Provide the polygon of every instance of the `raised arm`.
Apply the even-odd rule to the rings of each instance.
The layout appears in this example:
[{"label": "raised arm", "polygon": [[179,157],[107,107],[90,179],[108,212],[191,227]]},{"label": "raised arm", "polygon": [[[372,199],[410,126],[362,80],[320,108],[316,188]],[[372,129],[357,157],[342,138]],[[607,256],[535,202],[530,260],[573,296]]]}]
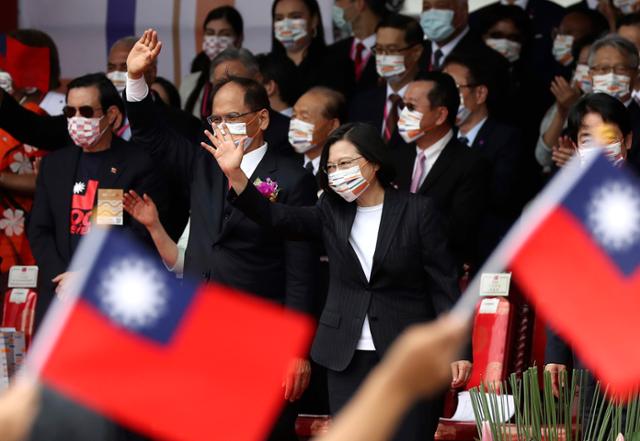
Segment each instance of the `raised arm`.
[{"label": "raised arm", "polygon": [[151,67],[159,55],[162,44],[157,38],[156,32],[152,30],[147,30],[129,53],[127,61],[128,75],[126,93],[126,108],[132,132],[132,141],[140,146],[157,161],[161,161],[166,167],[174,171],[187,189],[191,178],[193,162],[198,151],[198,147],[169,127],[165,122],[165,117],[158,112],[153,103],[144,76],[144,72]]},{"label": "raised arm", "polygon": [[202,147],[212,154],[227,177],[236,195],[231,194],[231,202],[253,220],[261,225],[273,228],[288,239],[293,240],[308,240],[313,239],[320,240],[322,236],[322,215],[319,206],[322,202],[322,198],[316,206],[294,206],[270,202],[252,185],[248,185],[248,179],[240,167],[244,152],[242,147],[235,145],[224,123],[219,127],[214,127],[214,134],[208,131],[204,131],[212,144],[201,143]]},{"label": "raised arm", "polygon": [[0,128],[3,129],[19,141],[46,150],[53,150],[62,148],[72,143],[67,130],[67,125],[65,117],[61,115],[59,116],[40,115],[27,109],[22,106],[11,96],[0,88]]}]

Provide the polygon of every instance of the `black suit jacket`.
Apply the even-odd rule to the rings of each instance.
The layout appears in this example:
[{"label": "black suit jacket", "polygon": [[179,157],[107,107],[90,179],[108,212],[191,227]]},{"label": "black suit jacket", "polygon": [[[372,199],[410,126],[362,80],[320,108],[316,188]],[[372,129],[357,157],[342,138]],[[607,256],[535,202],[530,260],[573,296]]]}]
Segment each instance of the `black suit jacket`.
[{"label": "black suit jacket", "polygon": [[519,130],[501,123],[490,116],[482,126],[474,140],[472,150],[479,152],[491,166],[490,172],[486,213],[482,220],[479,233],[479,256],[481,260],[487,258],[518,216],[521,209],[520,204],[521,196],[518,192],[519,188],[520,162],[523,155],[523,150]]},{"label": "black suit jacket", "polygon": [[364,122],[370,124],[376,128],[380,134],[382,130],[384,111],[386,104],[386,85],[382,85],[360,93],[354,97],[350,106],[348,118],[349,122]]},{"label": "black suit jacket", "polygon": [[[480,221],[484,216],[490,176],[488,161],[477,152],[460,144],[454,136],[445,147],[427,175],[417,193],[431,197],[437,208],[443,213],[452,251],[459,267],[464,263],[477,264],[478,258],[476,248]],[[400,190],[407,192],[410,188],[416,155],[416,145],[412,144],[398,146],[394,152],[395,167],[397,172],[395,183]]]},{"label": "black suit jacket", "polygon": [[[150,111],[152,106],[149,97],[140,102],[126,102],[134,139],[142,145],[156,160],[170,164],[188,189],[190,199],[191,219],[189,239],[185,259],[185,274],[204,280],[216,281],[283,304],[302,311],[309,311],[315,285],[314,274],[318,259],[311,244],[284,241],[244,216],[242,212],[229,205],[226,200],[228,181],[218,166],[216,161],[207,151],[164,127],[157,125]],[[291,205],[313,205],[316,200],[315,183],[311,175],[304,170],[295,159],[283,156],[269,148],[250,179],[252,183],[258,178],[263,180],[270,178],[278,183],[280,190],[278,199]]]},{"label": "black suit jacket", "polygon": [[267,129],[264,133],[265,140],[269,145],[271,149],[286,155],[293,155],[295,152],[290,144],[288,140],[288,135],[290,120],[290,118],[270,108],[269,111],[269,117],[270,121]]},{"label": "black suit jacket", "polygon": [[354,40],[354,36],[337,41],[328,47],[326,53],[326,58],[324,64],[324,73],[322,83],[327,86],[337,90],[343,93],[347,99],[359,93],[376,87],[379,83],[380,78],[376,70],[375,55],[372,54],[368,59],[360,78],[356,81],[355,72],[355,66],[351,56],[351,50]]},{"label": "black suit jacket", "polygon": [[[22,107],[10,96],[4,94],[0,108],[0,127],[20,141],[45,150],[55,150],[74,145],[68,134],[66,118],[62,115],[56,116],[39,115]],[[172,174],[171,169],[163,169],[158,172],[168,180],[166,197],[171,210],[160,212],[161,220],[166,230],[173,240],[177,241],[185,228],[188,218],[188,201],[183,190]],[[196,142],[200,137],[203,129],[199,120],[186,112],[171,108],[158,99],[154,101],[154,105],[152,111],[156,118],[169,126],[178,133]]]},{"label": "black suit jacket", "polygon": [[628,110],[632,126],[632,145],[627,154],[627,163],[638,173],[640,173],[640,106],[633,100],[628,107]]},{"label": "black suit jacket", "polygon": [[334,194],[321,196],[316,206],[300,208],[266,203],[255,189],[250,186],[232,201],[252,218],[290,238],[300,239],[311,238],[322,240],[329,258],[330,272],[329,292],[319,323],[311,353],[314,361],[332,370],[342,371],[349,365],[356,349],[361,333],[365,315],[369,318],[370,326],[377,353],[382,357],[393,341],[405,328],[413,324],[432,320],[439,314],[451,308],[458,296],[457,275],[454,263],[448,251],[445,233],[438,214],[431,201],[427,198],[390,189],[385,192],[384,204],[370,279],[367,281],[357,256],[349,242],[349,237],[358,206],[354,203],[347,203]]},{"label": "black suit jacket", "polygon": [[[37,316],[39,319],[50,302],[54,287],[50,279],[66,271],[75,250],[70,233],[71,202],[77,165],[81,154],[80,147],[72,146],[51,153],[43,159],[37,181],[35,198],[29,220],[27,230],[30,245],[41,272],[41,294],[38,301]],[[156,167],[149,156],[140,149],[114,136],[110,149],[101,166],[99,181],[99,189],[122,189],[126,191],[133,189],[140,194],[148,193],[155,200],[160,211],[164,208],[164,193],[162,183],[155,171]],[[132,231],[136,236],[145,241],[149,240],[146,229],[124,213],[124,228]]]}]

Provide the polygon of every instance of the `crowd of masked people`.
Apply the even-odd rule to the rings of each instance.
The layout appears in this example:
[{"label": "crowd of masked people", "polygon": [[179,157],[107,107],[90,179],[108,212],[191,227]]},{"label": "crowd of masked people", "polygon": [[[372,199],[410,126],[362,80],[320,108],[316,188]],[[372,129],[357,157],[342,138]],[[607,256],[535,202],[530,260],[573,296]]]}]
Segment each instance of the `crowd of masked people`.
[{"label": "crowd of masked people", "polygon": [[[27,46],[50,48],[50,91],[13,87],[10,74],[0,71],[0,176],[2,273],[14,264],[38,264],[40,271],[37,322],[74,275],[66,271],[82,237],[94,227],[98,189],[124,189],[124,228],[155,251],[175,277],[221,283],[314,316],[318,324],[308,359],[295,362],[282,390],[286,404],[269,439],[296,440],[293,428],[298,413],[335,414],[345,405],[397,336],[410,325],[431,320],[451,308],[459,296],[461,280],[474,275],[543,185],[574,156],[585,156],[603,122],[612,127],[611,141],[602,148],[614,164],[640,168],[640,76],[640,0],[589,0],[564,8],[548,0],[504,0],[470,13],[467,0],[423,0],[419,18],[398,14],[396,2],[380,0],[336,0],[331,13],[336,42],[328,45],[317,0],[274,0],[272,8],[271,52],[257,55],[244,48],[243,16],[230,5],[216,8],[203,18],[203,47],[178,87],[157,74],[157,59],[163,56],[156,32],[122,38],[111,46],[105,65],[70,81],[61,92],[58,53],[52,38],[37,30],[16,30],[9,35]],[[441,397],[419,402],[404,419],[394,440],[432,439],[442,407]],[[555,372],[571,363],[571,349],[552,334],[546,360]],[[468,380],[472,366],[471,348],[451,365],[451,387],[461,387]],[[79,423],[52,416],[39,427],[48,434]],[[95,432],[99,416],[88,413],[80,419]]]}]

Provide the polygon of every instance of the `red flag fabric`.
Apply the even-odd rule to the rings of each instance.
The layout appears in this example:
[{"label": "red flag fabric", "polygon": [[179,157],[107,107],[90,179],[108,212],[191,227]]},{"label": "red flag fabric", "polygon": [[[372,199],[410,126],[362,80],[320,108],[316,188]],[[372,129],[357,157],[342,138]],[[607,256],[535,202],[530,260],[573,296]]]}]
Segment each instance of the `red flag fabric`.
[{"label": "red flag fabric", "polygon": [[45,93],[49,91],[50,71],[50,52],[48,47],[33,47],[25,45],[13,38],[7,36],[6,41],[6,54],[4,62],[4,69],[12,76],[14,89],[34,87]]},{"label": "red flag fabric", "polygon": [[[203,439],[253,441],[264,439],[284,402],[282,384],[287,368],[295,357],[304,357],[313,329],[310,319],[286,310],[280,306],[216,285],[200,286],[181,285],[139,249],[133,247],[131,239],[112,233],[100,239],[98,256],[84,280],[77,300],[60,307],[48,319],[40,334],[43,341],[36,340],[30,364],[40,371],[43,381],[60,392],[137,431],[164,439],[199,440]],[[104,232],[96,228],[78,251],[84,262],[89,243]]]},{"label": "red flag fabric", "polygon": [[470,316],[476,303],[481,273],[494,273],[509,269],[526,295],[547,322],[574,350],[576,354],[604,385],[609,394],[624,400],[640,387],[640,351],[636,350],[640,322],[637,317],[640,310],[640,180],[625,167],[615,168],[604,156],[596,155],[581,164],[575,159],[557,175],[529,207],[472,282],[455,310],[465,316]]}]

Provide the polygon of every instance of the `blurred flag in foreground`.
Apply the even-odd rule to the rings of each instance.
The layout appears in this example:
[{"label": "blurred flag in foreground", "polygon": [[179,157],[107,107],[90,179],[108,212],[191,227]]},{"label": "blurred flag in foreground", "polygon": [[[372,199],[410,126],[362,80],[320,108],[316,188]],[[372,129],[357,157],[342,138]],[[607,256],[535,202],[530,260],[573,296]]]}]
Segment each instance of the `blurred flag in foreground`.
[{"label": "blurred flag in foreground", "polygon": [[15,39],[10,37],[5,34],[0,34],[0,69],[6,71],[11,75],[13,82],[13,89],[29,88],[34,87],[45,93],[49,91],[50,73],[50,51],[48,47],[38,47],[28,46]]},{"label": "blurred flag in foreground", "polygon": [[288,367],[294,357],[303,357],[312,333],[312,324],[308,318],[287,311],[280,307],[218,285],[182,285],[129,237],[114,230],[95,229],[82,243],[72,263],[72,270],[79,270],[64,300],[57,303],[47,317],[34,343],[27,368],[39,375],[46,384],[85,405],[137,431],[164,439],[199,440],[203,439],[253,441],[264,439],[284,402],[282,382]]},{"label": "blurred flag in foreground", "polygon": [[[636,350],[640,326],[640,190],[640,180],[627,169],[614,167],[604,156],[597,154],[581,160],[575,159],[561,171],[530,206],[480,272],[498,272],[509,267],[525,293],[554,329],[574,348],[578,355],[605,385],[609,385],[610,394],[623,398],[640,386],[640,351]],[[476,302],[479,285],[479,276],[470,286],[457,310],[466,312]]]}]

